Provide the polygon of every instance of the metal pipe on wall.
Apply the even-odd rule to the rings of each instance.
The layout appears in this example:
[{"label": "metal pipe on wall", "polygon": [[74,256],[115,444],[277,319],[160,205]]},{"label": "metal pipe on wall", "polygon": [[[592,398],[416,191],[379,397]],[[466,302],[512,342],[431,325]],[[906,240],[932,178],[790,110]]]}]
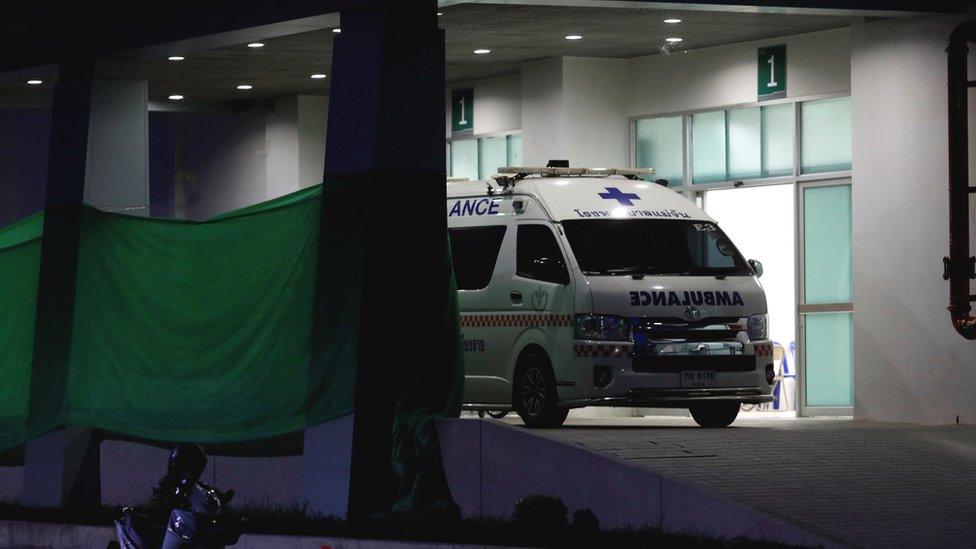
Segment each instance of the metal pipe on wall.
[{"label": "metal pipe on wall", "polygon": [[953,325],[959,334],[968,339],[976,339],[976,319],[971,314],[971,302],[976,301],[976,296],[970,294],[970,279],[976,279],[976,257],[970,256],[969,219],[969,196],[976,188],[969,185],[968,124],[968,44],[976,38],[976,20],[971,20],[957,26],[950,35],[948,50],[948,78],[949,214],[950,235],[949,257],[944,258],[944,277],[950,283],[949,311]]}]

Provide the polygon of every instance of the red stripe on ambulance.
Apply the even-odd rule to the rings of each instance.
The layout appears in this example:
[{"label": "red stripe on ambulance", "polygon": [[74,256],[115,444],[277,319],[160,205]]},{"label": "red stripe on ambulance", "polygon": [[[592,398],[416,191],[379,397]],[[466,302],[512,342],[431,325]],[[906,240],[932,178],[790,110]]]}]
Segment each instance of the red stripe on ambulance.
[{"label": "red stripe on ambulance", "polygon": [[460,315],[460,327],[465,328],[488,328],[511,327],[570,327],[572,323],[572,315],[548,314],[530,314],[518,313],[514,314],[477,314]]}]

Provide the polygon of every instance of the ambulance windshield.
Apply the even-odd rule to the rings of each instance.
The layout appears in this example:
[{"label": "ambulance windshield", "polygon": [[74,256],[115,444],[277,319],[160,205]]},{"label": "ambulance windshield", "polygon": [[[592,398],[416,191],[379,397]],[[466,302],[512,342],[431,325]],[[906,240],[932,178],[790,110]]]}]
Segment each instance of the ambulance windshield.
[{"label": "ambulance windshield", "polygon": [[752,271],[730,240],[714,223],[682,220],[610,219],[606,220],[572,220],[563,222],[569,243],[584,275],[627,275],[634,274],[657,275],[713,276],[718,277],[752,275]]}]

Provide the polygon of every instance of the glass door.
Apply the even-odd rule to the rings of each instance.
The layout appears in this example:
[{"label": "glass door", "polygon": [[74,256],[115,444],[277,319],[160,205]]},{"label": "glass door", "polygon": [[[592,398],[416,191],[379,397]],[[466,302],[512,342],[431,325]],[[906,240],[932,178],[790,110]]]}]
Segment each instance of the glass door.
[{"label": "glass door", "polygon": [[850,179],[801,182],[798,186],[799,267],[798,272],[798,329],[800,341],[801,411],[802,415],[853,415],[853,306],[851,264],[852,252],[851,186]]},{"label": "glass door", "polygon": [[765,294],[769,319],[769,335],[774,347],[774,367],[779,380],[773,392],[774,402],[759,409],[786,412],[797,412],[797,403],[795,369],[795,357],[797,325],[796,300],[796,255],[794,186],[789,184],[710,190],[704,192],[704,210],[715,219],[745,257],[758,260],[763,264],[764,273],[760,281]]}]

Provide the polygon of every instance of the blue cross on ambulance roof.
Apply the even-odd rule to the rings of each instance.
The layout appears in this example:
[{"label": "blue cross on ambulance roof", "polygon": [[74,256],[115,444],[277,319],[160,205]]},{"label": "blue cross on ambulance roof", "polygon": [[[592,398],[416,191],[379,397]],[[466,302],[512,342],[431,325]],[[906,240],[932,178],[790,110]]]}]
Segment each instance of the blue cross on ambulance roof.
[{"label": "blue cross on ambulance roof", "polygon": [[608,200],[617,200],[622,205],[633,206],[632,200],[639,200],[639,196],[637,194],[629,193],[623,193],[619,188],[611,187],[605,188],[607,192],[597,194],[602,198]]}]

